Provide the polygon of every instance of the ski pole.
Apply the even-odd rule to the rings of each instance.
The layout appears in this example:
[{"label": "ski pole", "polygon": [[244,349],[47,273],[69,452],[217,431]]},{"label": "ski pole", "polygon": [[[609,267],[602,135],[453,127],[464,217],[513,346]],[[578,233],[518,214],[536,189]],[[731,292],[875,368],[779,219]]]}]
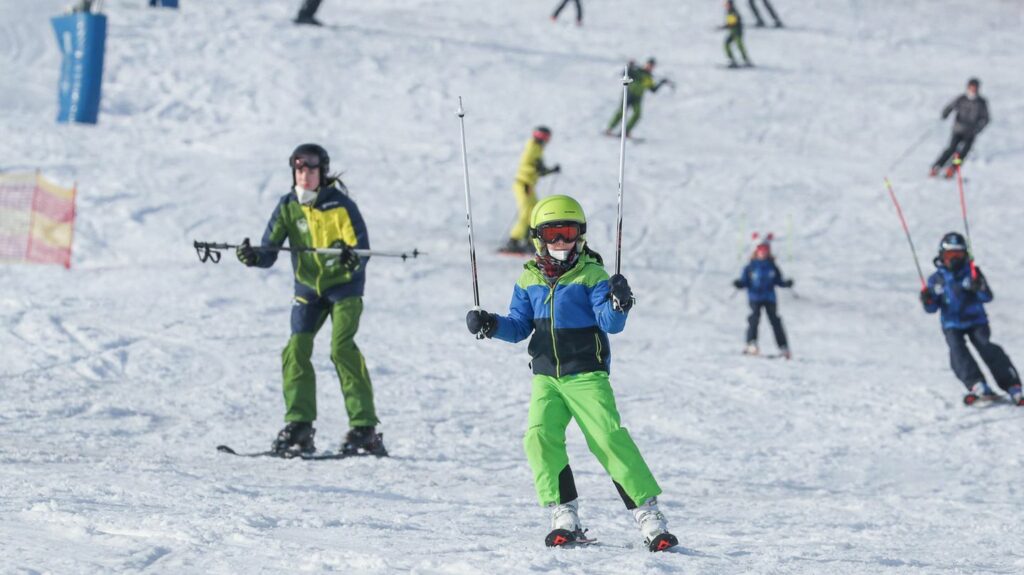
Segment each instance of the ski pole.
[{"label": "ski pole", "polygon": [[890,173],[897,167],[914,151],[931,135],[937,125],[942,125],[940,124],[930,124],[927,130],[923,133],[892,163],[888,169]]},{"label": "ski pole", "polygon": [[[466,217],[470,253],[470,257],[472,280],[474,310],[481,310],[480,303],[477,268],[473,230],[470,189],[464,122],[465,113],[460,95],[457,113],[460,124],[461,146],[464,177],[464,185],[466,208]],[[484,335],[478,332],[477,339],[483,339]]]},{"label": "ski pole", "polygon": [[962,174],[962,160],[957,152],[954,156],[952,162],[956,169],[958,187],[966,238],[968,258],[972,280],[977,280],[977,273],[973,255],[971,237],[969,229]]},{"label": "ski pole", "polygon": [[[406,252],[383,251],[357,248],[318,248],[271,246],[251,246],[255,249],[266,251],[310,253],[329,255],[339,255],[348,250],[360,257],[395,257],[404,260],[417,257],[426,254],[416,249]],[[237,244],[210,242],[203,242],[196,240],[193,245],[201,262],[219,263],[221,258],[221,250],[236,249],[241,246]]]},{"label": "ski pole", "polygon": [[627,97],[627,91],[629,84],[633,81],[628,74],[628,65],[624,69],[624,74],[621,80],[622,84],[622,116],[620,122],[620,152],[619,167],[618,190],[618,204],[617,213],[616,238],[615,274],[620,274],[621,270],[621,251],[622,237],[623,203],[624,174],[625,152]]},{"label": "ski pole", "polygon": [[922,286],[922,291],[927,289],[927,286],[911,236],[910,232],[899,203],[896,197],[891,182],[887,176],[884,180],[891,199],[896,208],[898,216],[901,222],[907,240],[910,247],[919,278]]}]

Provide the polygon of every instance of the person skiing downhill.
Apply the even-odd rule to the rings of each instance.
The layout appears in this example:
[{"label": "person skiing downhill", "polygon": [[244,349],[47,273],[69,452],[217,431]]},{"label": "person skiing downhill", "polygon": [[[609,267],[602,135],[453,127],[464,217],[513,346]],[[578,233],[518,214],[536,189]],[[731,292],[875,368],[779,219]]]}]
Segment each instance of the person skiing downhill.
[{"label": "person skiing downhill", "polygon": [[[642,112],[642,102],[647,90],[655,94],[664,84],[674,88],[674,83],[665,77],[656,82],[653,75],[653,71],[656,65],[655,57],[650,57],[643,67],[637,67],[634,60],[630,60],[627,67],[627,73],[632,82],[627,86],[626,107],[632,112],[626,124],[626,136],[630,138],[633,129],[640,119]],[[620,136],[615,131],[622,119],[622,107],[620,99],[620,104],[608,124],[605,134],[611,136]]]},{"label": "person skiing downhill", "polygon": [[734,57],[730,46],[735,43],[743,59],[745,68],[754,66],[748,57],[743,39],[743,26],[742,19],[731,0],[725,0],[726,16],[726,24],[722,27],[728,31],[724,46],[726,54],[729,60],[729,68],[738,68],[739,65]]},{"label": "person skiing downhill", "polygon": [[[769,14],[774,21],[774,25],[777,29],[783,27],[783,24],[774,10],[769,0],[762,0]],[[755,26],[760,27],[764,27],[765,23],[760,14],[756,6],[756,0],[749,0],[749,6],[754,15],[756,22]]]},{"label": "person skiing downhill", "polygon": [[965,339],[969,340],[989,369],[1000,388],[1008,393],[1012,402],[1019,406],[1024,406],[1020,376],[1004,350],[990,340],[991,332],[984,304],[992,301],[994,297],[985,277],[970,258],[965,237],[956,232],[949,232],[941,239],[938,257],[933,260],[936,270],[927,280],[927,286],[921,291],[920,298],[925,311],[930,314],[940,311],[941,324],[950,353],[951,368],[968,391],[962,400],[968,406],[980,399],[993,399],[997,396],[988,385],[983,374],[968,348]]},{"label": "person skiing downhill", "polygon": [[775,261],[771,251],[772,234],[768,234],[765,238],[757,244],[749,262],[741,272],[740,278],[733,282],[735,289],[748,289],[748,300],[751,311],[749,316],[746,337],[747,344],[743,354],[752,355],[759,355],[758,333],[761,311],[765,311],[771,325],[780,356],[786,359],[792,358],[786,335],[781,319],[777,314],[777,302],[775,287],[791,288],[794,283],[792,279],[784,279],[782,274]]},{"label": "person skiing downhill", "polygon": [[515,254],[527,254],[533,252],[528,240],[530,215],[537,202],[536,186],[540,177],[560,173],[561,169],[559,163],[549,168],[543,161],[544,150],[553,133],[547,126],[538,126],[533,131],[531,137],[527,142],[521,155],[513,187],[518,213],[516,220],[509,234],[509,239],[500,251]]},{"label": "person skiing downhill", "polygon": [[626,508],[631,510],[650,551],[661,551],[679,543],[671,533],[656,500],[661,490],[627,430],[622,427],[609,380],[611,356],[607,334],[621,332],[634,301],[628,282],[622,275],[607,276],[600,256],[586,245],[587,222],[582,206],[570,196],[556,195],[540,200],[531,213],[530,230],[536,257],[527,262],[515,286],[507,317],[476,309],[467,313],[466,322],[471,334],[516,343],[533,334],[528,347],[534,376],[524,447],[533,475],[539,503],[551,510],[551,531],[544,542],[551,547],[590,542],[580,524],[578,497],[567,454],[565,430],[572,419],[576,419],[590,449],[610,475]]},{"label": "person skiing downhill", "polygon": [[315,371],[311,362],[315,336],[327,320],[331,321],[331,359],[338,375],[351,428],[341,448],[342,453],[387,455],[381,434],[376,432],[377,419],[371,382],[364,358],[354,341],[362,311],[367,258],[360,258],[351,248],[370,249],[367,229],[358,208],[340,179],[329,177],[330,159],[326,150],[317,144],[303,144],[296,148],[288,160],[293,177],[293,189],[281,197],[268,222],[260,247],[253,247],[247,237],[235,251],[238,258],[245,266],[269,268],[277,261],[278,251],[269,248],[281,247],[287,239],[291,247],[342,248],[341,256],[292,251],[291,258],[295,279],[291,318],[291,336],[282,354],[286,424],[273,442],[272,451],[286,457],[315,452],[313,423],[317,416]]},{"label": "person skiing downhill", "polygon": [[[951,158],[958,157],[960,161],[965,160],[972,147],[974,139],[989,124],[989,114],[986,100],[979,95],[980,81],[976,78],[970,78],[967,84],[966,92],[957,97],[944,108],[941,116],[943,120],[955,111],[955,119],[950,142],[946,149],[942,152],[930,169],[930,176],[935,177]],[[944,176],[951,179],[955,172],[955,166],[951,165],[946,170]]]}]

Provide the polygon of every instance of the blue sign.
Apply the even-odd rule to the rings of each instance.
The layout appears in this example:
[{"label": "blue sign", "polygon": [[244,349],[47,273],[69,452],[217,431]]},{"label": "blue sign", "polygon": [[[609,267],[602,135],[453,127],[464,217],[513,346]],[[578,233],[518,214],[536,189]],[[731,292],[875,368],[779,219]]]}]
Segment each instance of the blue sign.
[{"label": "blue sign", "polygon": [[52,18],[52,22],[59,46],[63,56],[58,94],[60,107],[57,119],[58,123],[70,121],[96,124],[99,110],[107,25],[107,17],[101,14],[78,13]]},{"label": "blue sign", "polygon": [[178,0],[149,0],[149,6],[154,7],[159,6],[171,8],[178,8]]}]

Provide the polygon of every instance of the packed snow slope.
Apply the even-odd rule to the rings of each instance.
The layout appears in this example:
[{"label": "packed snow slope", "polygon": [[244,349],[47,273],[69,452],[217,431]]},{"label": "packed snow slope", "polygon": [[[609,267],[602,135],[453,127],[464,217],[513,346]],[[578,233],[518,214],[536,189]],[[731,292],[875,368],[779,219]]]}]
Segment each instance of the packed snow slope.
[{"label": "packed snow slope", "polygon": [[[955,183],[923,177],[949,135],[938,113],[972,75],[980,77],[994,118],[964,168],[975,253],[998,298],[988,307],[996,341],[1024,366],[1021,173],[1024,123],[1024,8],[1006,0],[777,0],[786,30],[748,28],[746,39],[755,70],[723,70],[720,3],[589,0],[583,28],[547,20],[555,0],[325,2],[318,16],[332,26],[316,29],[290,24],[298,2],[187,1],[179,11],[146,9],[142,0],[108,0],[109,32],[101,120],[97,126],[55,125],[59,55],[49,21],[69,0],[0,0],[0,168],[35,169],[80,189],[73,269],[9,265],[0,270],[0,572],[341,573],[1024,573],[1023,408],[963,408],[936,317],[920,311],[917,273],[881,181],[888,171],[902,200],[927,272],[940,234],[963,227]],[[555,132],[545,158],[564,167],[561,177],[542,180],[540,194],[571,193],[587,207],[591,245],[613,261],[619,141],[600,135],[618,104],[622,64],[651,55],[679,87],[648,96],[637,134],[647,140],[627,146],[622,268],[639,299],[624,333],[613,337],[614,383],[621,415],[663,488],[662,507],[682,545],[673,553],[649,554],[606,475],[571,425],[568,446],[581,495],[581,518],[602,545],[582,550],[546,550],[547,511],[538,506],[521,446],[530,390],[526,346],[474,340],[463,323],[472,302],[456,98],[464,97],[482,307],[504,311],[522,261],[495,254],[515,213],[511,185],[519,153],[533,126],[546,123]],[[213,448],[266,449],[282,423],[280,352],[288,337],[292,273],[284,260],[268,272],[245,269],[227,252],[221,265],[199,264],[190,242],[255,239],[291,182],[285,158],[305,140],[325,144],[363,211],[375,248],[422,250],[429,255],[407,263],[379,258],[371,262],[359,343],[367,358],[390,458],[315,463],[226,457]],[[741,357],[747,302],[732,290],[755,230],[776,232],[779,265],[797,284],[779,300],[796,358],[788,362]],[[348,425],[322,333],[317,348],[320,448],[336,449]],[[925,141],[895,168],[890,166],[919,136]],[[761,345],[775,350],[766,324]]]}]

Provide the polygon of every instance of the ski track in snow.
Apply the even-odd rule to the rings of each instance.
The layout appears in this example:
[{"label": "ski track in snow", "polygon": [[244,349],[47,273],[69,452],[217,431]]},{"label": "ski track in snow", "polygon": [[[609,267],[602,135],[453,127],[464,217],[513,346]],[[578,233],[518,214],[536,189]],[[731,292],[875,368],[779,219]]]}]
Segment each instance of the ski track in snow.
[{"label": "ski track in snow", "polygon": [[[1021,260],[1020,143],[1024,7],[1014,2],[793,0],[776,4],[787,30],[747,28],[746,41],[757,70],[724,71],[718,3],[588,2],[584,28],[545,20],[553,2],[394,0],[351,5],[326,1],[319,15],[331,28],[293,27],[292,2],[184,2],[180,10],[147,10],[139,0],[112,0],[100,125],[54,125],[58,54],[48,20],[68,2],[0,0],[0,170],[36,169],[80,189],[73,270],[18,265],[0,268],[0,431],[0,572],[343,573],[1017,573],[1024,572],[1021,413],[1005,404],[964,409],[936,319],[919,311],[913,266],[881,178],[892,177],[927,271],[937,237],[962,225],[954,183],[922,178],[949,135],[938,113],[972,75],[979,76],[994,117],[965,166],[975,253],[999,297],[988,308],[996,341],[1023,363]],[[521,442],[530,394],[526,346],[473,340],[463,324],[471,300],[456,99],[464,97],[482,305],[503,312],[522,263],[494,254],[513,217],[512,175],[531,126],[544,123],[555,131],[545,160],[564,165],[560,177],[541,181],[539,193],[574,193],[589,211],[589,241],[613,265],[618,142],[598,135],[617,104],[622,62],[650,54],[679,87],[648,96],[637,133],[647,141],[627,145],[623,268],[640,300],[624,333],[613,337],[614,383],[622,416],[665,491],[659,501],[682,545],[668,554],[648,554],[606,475],[571,425],[568,446],[581,497],[581,517],[599,545],[554,553],[542,547],[548,512],[537,506]],[[404,263],[379,258],[371,264],[359,344],[367,357],[390,458],[313,462],[228,458],[213,448],[264,449],[281,425],[280,352],[287,339],[292,275],[284,259],[270,271],[246,270],[227,251],[219,266],[197,262],[191,241],[256,239],[289,181],[283,158],[303,140],[324,143],[360,205],[375,248],[423,250],[428,256]],[[775,231],[781,268],[798,283],[779,300],[796,359],[772,361],[740,356],[747,305],[729,285],[747,258],[750,231]],[[348,427],[322,333],[314,360],[320,380],[317,444],[334,450]],[[932,134],[888,175],[888,165],[929,128]],[[767,324],[761,327],[762,348],[774,351]]]}]

